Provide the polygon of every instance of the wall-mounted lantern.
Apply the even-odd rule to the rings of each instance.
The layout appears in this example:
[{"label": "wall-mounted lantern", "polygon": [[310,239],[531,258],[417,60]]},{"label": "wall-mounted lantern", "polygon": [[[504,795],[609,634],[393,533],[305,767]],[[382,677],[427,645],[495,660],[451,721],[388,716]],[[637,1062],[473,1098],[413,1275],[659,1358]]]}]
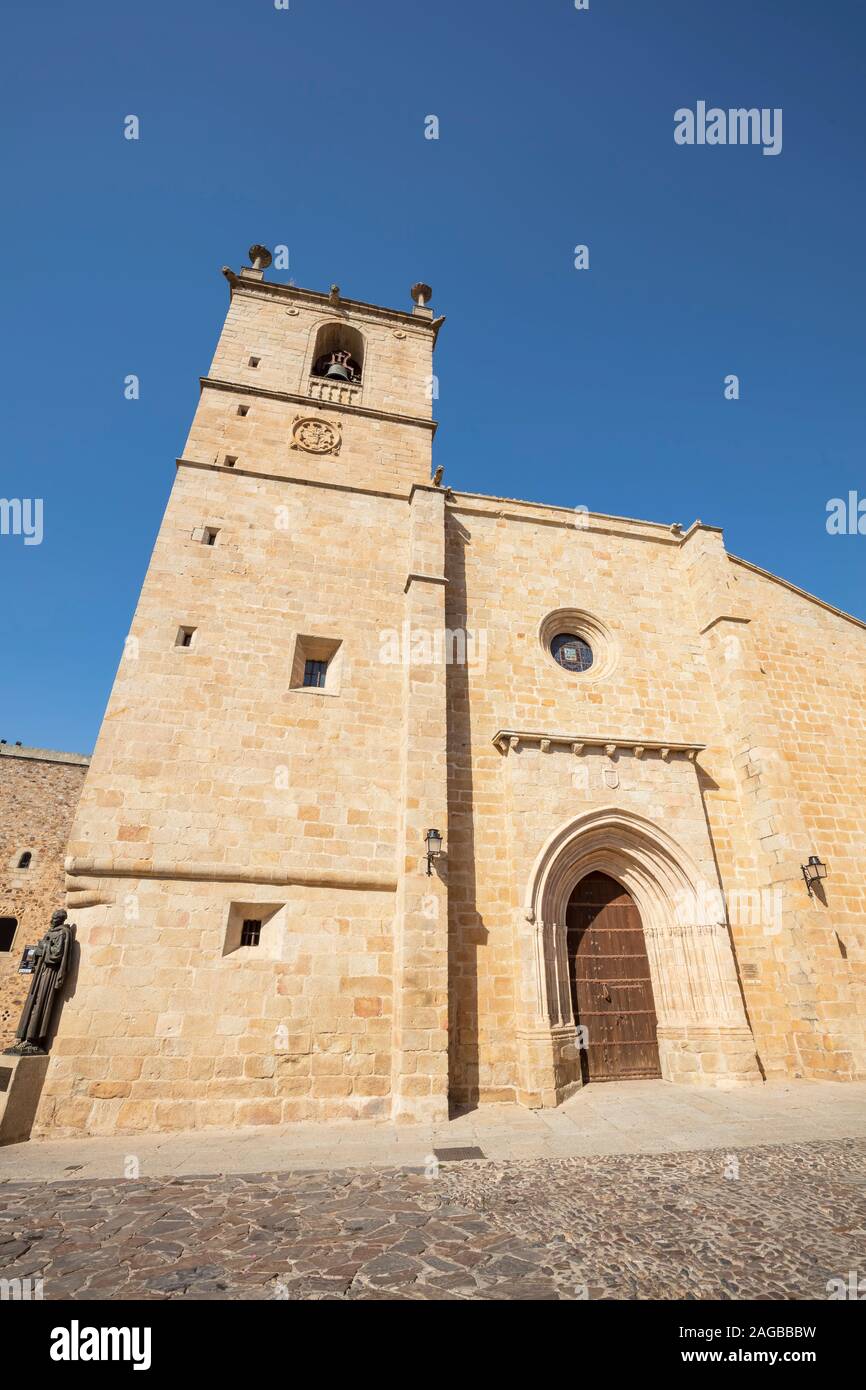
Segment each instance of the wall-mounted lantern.
[{"label": "wall-mounted lantern", "polygon": [[443,839],[440,831],[436,829],[428,829],[425,836],[427,857],[427,875],[432,876],[432,861],[439,858],[442,853],[442,849]]},{"label": "wall-mounted lantern", "polygon": [[826,866],[818,856],[811,855],[806,864],[801,866],[808,891],[812,895],[814,885],[826,879],[828,871]]}]

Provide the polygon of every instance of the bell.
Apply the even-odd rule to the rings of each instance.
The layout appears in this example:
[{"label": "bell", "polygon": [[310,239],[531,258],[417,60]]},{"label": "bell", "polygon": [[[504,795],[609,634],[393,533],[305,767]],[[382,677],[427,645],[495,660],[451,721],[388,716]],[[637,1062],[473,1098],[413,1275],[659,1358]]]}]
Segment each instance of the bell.
[{"label": "bell", "polygon": [[351,379],[349,370],[346,364],[336,361],[332,361],[328,366],[325,374],[326,378],[336,378],[347,382]]}]

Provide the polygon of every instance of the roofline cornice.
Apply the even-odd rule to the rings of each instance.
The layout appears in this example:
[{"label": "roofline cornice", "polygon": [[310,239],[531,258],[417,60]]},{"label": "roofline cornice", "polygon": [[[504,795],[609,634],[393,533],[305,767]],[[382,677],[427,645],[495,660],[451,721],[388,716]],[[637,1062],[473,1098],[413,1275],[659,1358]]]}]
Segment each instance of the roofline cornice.
[{"label": "roofline cornice", "polygon": [[75,766],[88,767],[90,763],[90,756],[86,755],[36,747],[4,744],[0,744],[0,757],[37,761]]},{"label": "roofline cornice", "polygon": [[[582,514],[589,518],[644,527],[667,533],[672,541],[679,544],[696,531],[701,530],[722,534],[722,528],[695,521],[687,530],[680,534],[672,532],[670,524],[612,514],[599,513],[581,509]],[[458,503],[476,501],[523,507],[534,510],[544,510],[567,515],[573,517],[577,509],[573,507],[564,507],[559,504],[540,502],[524,499],[482,494],[476,494],[451,488],[450,492],[454,501]]]},{"label": "roofline cornice", "polygon": [[730,561],[758,575],[781,585],[797,595],[815,604],[838,617],[853,624],[866,631],[866,622],[847,612],[825,601],[785,579],[749,561],[728,552],[728,557]]},{"label": "roofline cornice", "polygon": [[[685,536],[673,533],[669,525],[639,519],[592,512],[581,512],[582,518],[602,524],[595,526],[578,526],[575,520],[575,509],[547,503],[461,492],[448,488],[447,495],[449,509],[454,512],[463,512],[475,515],[531,522],[538,524],[589,530],[611,530],[617,527],[643,528],[651,534],[641,534],[640,529],[625,533],[636,539],[644,539],[680,547]],[[489,506],[472,506],[471,503],[487,503]],[[719,528],[703,527],[710,532]],[[546,517],[538,513],[553,513]]]},{"label": "roofline cornice", "polygon": [[393,309],[341,296],[335,305],[328,294],[295,286],[255,279],[247,279],[232,272],[228,276],[231,296],[237,293],[258,297],[297,302],[338,315],[341,311],[360,314],[370,318],[391,322],[396,321],[407,327],[431,332],[435,340],[443,319],[429,319],[415,315],[412,311]]}]

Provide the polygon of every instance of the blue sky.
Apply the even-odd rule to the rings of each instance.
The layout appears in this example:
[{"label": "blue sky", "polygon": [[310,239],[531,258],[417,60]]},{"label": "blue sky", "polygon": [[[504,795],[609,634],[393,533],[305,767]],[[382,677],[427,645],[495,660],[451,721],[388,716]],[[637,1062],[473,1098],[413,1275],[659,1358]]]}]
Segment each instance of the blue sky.
[{"label": "blue sky", "polygon": [[[439,341],[438,461],[452,487],[689,525],[696,516],[725,528],[727,548],[866,619],[866,536],[828,536],[826,501],[854,489],[866,497],[864,458],[864,56],[866,21],[860,0],[657,0],[592,0],[584,13],[569,0],[430,0],[295,0],[282,12],[270,0],[49,4],[7,10],[2,101],[5,133],[4,442],[0,497],[45,499],[43,544],[0,535],[1,738],[79,751],[91,750],[193,410],[228,302],[221,265],[241,266],[251,241],[289,245],[293,280],[319,290],[336,280],[348,296],[407,308],[410,283],[426,279],[447,322]],[[783,108],[783,151],[775,159],[752,147],[677,147],[673,111],[701,100],[711,105]],[[141,400],[125,401],[122,381],[132,371],[141,377]],[[574,245],[590,246],[590,270],[574,270]],[[123,139],[124,116],[140,117],[140,141]],[[724,400],[727,374],[740,376],[740,400]],[[439,141],[424,140],[425,116],[440,118]]]}]

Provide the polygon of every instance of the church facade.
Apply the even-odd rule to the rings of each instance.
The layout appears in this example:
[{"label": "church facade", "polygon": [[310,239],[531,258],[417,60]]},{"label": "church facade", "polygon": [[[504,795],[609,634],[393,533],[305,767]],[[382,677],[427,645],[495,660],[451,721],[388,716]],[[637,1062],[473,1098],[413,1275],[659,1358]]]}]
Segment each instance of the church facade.
[{"label": "church facade", "polygon": [[440,327],[426,286],[414,286],[412,309],[395,310],[267,281],[268,252],[252,247],[250,266],[228,277],[231,303],[171,492],[71,833],[66,864],[67,909],[77,928],[77,975],[63,1009],[37,1121],[40,1133],[113,1133],[351,1118],[444,1119],[450,1105],[490,1101],[554,1107],[586,1083],[659,1075],[674,1084],[761,1085],[765,1078],[849,1079],[866,1076],[866,805],[866,625],[727,552],[716,526],[679,527],[451,490],[432,471],[433,350]]}]

